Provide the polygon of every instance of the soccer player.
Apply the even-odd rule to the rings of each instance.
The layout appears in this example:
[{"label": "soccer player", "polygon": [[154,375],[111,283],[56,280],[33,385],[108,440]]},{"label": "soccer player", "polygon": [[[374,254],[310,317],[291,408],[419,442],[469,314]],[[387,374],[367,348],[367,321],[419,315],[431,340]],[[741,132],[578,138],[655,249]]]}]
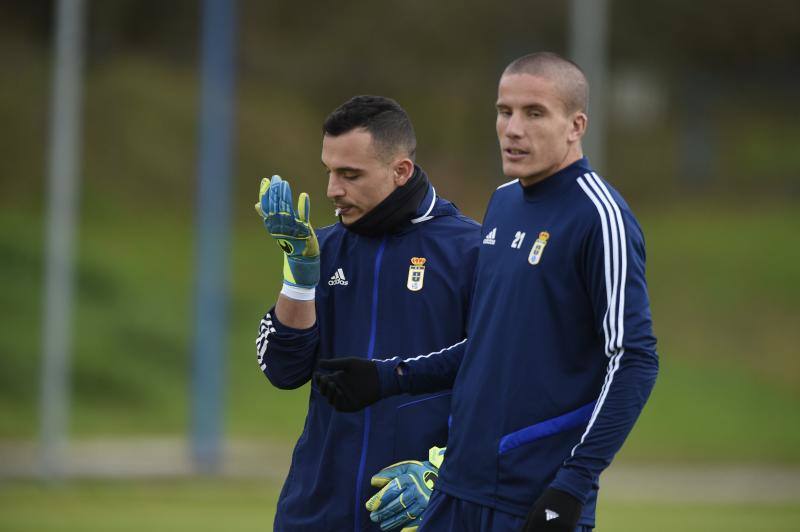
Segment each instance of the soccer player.
[{"label": "soccer player", "polygon": [[[515,60],[505,69],[499,81],[496,126],[504,174],[513,179],[497,188],[490,200],[484,220],[467,340],[426,356],[347,365],[348,361],[332,361],[318,381],[325,396],[350,395],[361,405],[398,393],[428,393],[453,386],[452,420],[445,459],[422,521],[421,532],[466,530],[583,531],[593,529],[600,474],[608,466],[630,432],[654,385],[658,369],[645,276],[645,252],[642,231],[623,197],[592,169],[582,154],[581,139],[587,127],[588,83],[579,66],[552,53],[534,53]],[[398,496],[406,488],[400,484],[385,491],[377,509],[379,521],[403,510]],[[369,388],[353,388],[353,366],[382,385],[375,396]]]},{"label": "soccer player", "polygon": [[[375,96],[356,96],[332,112],[324,122],[321,159],[328,177],[327,194],[340,218],[338,223],[315,231],[310,224],[310,200],[301,193],[296,211],[288,182],[277,176],[262,181],[257,208],[269,232],[284,252],[283,286],[274,307],[262,318],[256,343],[259,367],[275,387],[293,390],[309,381],[317,362],[341,353],[367,360],[394,352],[425,353],[463,339],[480,239],[480,224],[462,215],[452,203],[438,196],[423,170],[415,164],[416,137],[408,115],[394,100]],[[404,394],[380,402],[362,412],[342,413],[332,409],[312,382],[304,430],[295,447],[290,470],[278,501],[274,527],[275,531],[378,531],[362,504],[370,489],[370,476],[384,466],[410,456],[427,455],[429,446],[446,442],[450,392],[413,397]],[[342,400],[336,406],[348,411],[348,401]]]}]

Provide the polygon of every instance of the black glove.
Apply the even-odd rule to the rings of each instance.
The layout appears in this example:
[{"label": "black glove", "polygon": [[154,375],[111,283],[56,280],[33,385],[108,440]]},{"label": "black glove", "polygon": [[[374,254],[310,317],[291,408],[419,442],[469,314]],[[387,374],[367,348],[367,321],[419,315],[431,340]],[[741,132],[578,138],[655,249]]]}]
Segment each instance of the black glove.
[{"label": "black glove", "polygon": [[583,503],[568,493],[548,487],[539,498],[528,515],[522,532],[574,532],[581,514]]},{"label": "black glove", "polygon": [[[366,359],[352,357],[338,359],[320,360],[313,376],[313,381],[321,393],[335,409],[344,412],[356,412],[374,403],[380,399],[380,385],[378,371],[375,363]],[[331,373],[327,373],[318,370],[325,370]]]}]

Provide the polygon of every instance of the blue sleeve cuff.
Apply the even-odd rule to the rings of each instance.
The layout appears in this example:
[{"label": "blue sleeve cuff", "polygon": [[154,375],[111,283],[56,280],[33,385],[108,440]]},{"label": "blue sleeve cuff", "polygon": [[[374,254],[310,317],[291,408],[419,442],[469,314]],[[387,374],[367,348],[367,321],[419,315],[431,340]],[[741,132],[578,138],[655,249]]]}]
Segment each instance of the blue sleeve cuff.
[{"label": "blue sleeve cuff", "polygon": [[275,328],[276,333],[281,333],[294,336],[304,336],[310,334],[315,333],[318,327],[317,321],[311,327],[304,329],[299,329],[290,327],[280,322],[275,311],[275,307],[272,307],[268,312],[268,314],[271,318],[273,327]]},{"label": "blue sleeve cuff", "polygon": [[374,360],[378,373],[381,397],[384,398],[402,393],[399,377],[396,372],[399,361],[396,359],[391,359],[387,360]]},{"label": "blue sleeve cuff", "polygon": [[572,468],[562,467],[556,475],[555,480],[551,483],[550,487],[567,493],[573,496],[585,505],[588,497],[596,483],[595,479],[588,477]]}]

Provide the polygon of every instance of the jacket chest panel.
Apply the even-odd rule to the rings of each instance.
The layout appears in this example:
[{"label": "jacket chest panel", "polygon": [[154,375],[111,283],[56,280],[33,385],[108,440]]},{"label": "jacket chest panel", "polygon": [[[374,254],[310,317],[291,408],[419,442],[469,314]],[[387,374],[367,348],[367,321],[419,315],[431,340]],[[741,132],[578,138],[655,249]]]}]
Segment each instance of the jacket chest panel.
[{"label": "jacket chest panel", "polygon": [[526,206],[512,211],[504,211],[502,216],[488,216],[484,226],[479,263],[480,277],[487,279],[496,279],[500,284],[516,287],[530,283],[553,282],[574,270],[575,259],[574,252],[574,237],[570,222],[553,213]]}]

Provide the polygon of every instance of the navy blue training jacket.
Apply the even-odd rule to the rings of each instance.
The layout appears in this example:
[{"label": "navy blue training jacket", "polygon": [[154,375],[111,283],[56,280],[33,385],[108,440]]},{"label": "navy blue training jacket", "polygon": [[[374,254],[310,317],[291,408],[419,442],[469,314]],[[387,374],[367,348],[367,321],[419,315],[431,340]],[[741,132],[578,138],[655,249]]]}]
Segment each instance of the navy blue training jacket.
[{"label": "navy blue training jacket", "polygon": [[[289,389],[308,383],[318,359],[351,356],[380,359],[394,353],[425,353],[464,338],[480,238],[480,224],[462,215],[452,203],[437,197],[431,186],[411,226],[399,233],[376,238],[364,237],[347,230],[339,223],[317,231],[321,249],[321,279],[316,291],[317,324],[308,330],[291,329],[279,323],[272,309],[262,318],[257,344],[259,366],[274,386]],[[274,526],[275,531],[380,531],[379,527],[370,521],[364,503],[376,490],[370,486],[370,477],[382,468],[400,460],[425,458],[429,447],[446,443],[450,400],[450,391],[420,396],[401,395],[385,399],[359,413],[341,413],[334,410],[312,384],[305,427],[295,447],[290,469],[278,502]]]},{"label": "navy blue training jacket", "polygon": [[441,351],[400,361],[396,357],[378,365],[384,394],[400,390],[417,393],[453,387],[451,426],[446,456],[436,488],[455,497],[524,517],[548,485],[571,494],[584,503],[580,525],[594,526],[599,476],[619,450],[650,394],[658,369],[645,276],[645,254],[643,234],[627,204],[611,186],[593,172],[584,158],[558,173],[527,188],[515,180],[499,187],[491,198],[485,218],[467,339]]}]

